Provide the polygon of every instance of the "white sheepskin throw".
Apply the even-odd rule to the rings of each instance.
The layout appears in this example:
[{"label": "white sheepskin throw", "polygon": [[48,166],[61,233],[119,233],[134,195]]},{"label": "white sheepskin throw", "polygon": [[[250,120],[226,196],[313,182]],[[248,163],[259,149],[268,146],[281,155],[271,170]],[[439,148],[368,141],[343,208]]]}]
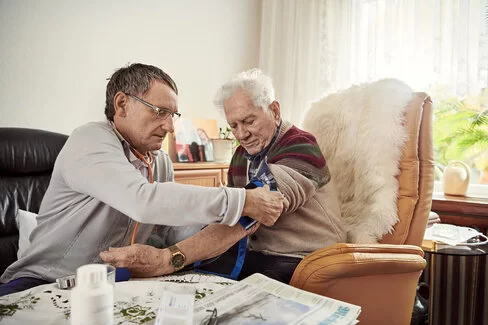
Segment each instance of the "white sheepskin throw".
[{"label": "white sheepskin throw", "polygon": [[348,89],[327,96],[313,103],[305,114],[302,124],[303,129],[315,135],[329,167],[334,182],[338,190],[342,216],[344,220],[349,242],[356,243],[376,243],[387,233],[391,232],[398,219],[397,212],[397,205],[399,164],[403,151],[403,147],[408,135],[404,126],[404,111],[413,93],[410,87],[396,79],[385,79],[372,83],[367,83],[353,86]]}]

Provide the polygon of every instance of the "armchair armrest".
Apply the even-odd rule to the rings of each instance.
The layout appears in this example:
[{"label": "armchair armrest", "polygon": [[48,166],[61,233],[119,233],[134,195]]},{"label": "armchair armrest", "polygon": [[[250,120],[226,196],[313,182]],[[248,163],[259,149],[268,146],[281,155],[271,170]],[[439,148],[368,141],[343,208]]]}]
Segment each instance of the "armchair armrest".
[{"label": "armchair armrest", "polygon": [[316,251],[305,257],[297,267],[290,282],[292,286],[329,297],[361,306],[362,310],[359,319],[361,324],[409,324],[412,312],[416,289],[419,277],[426,264],[422,249],[416,246],[404,245],[367,244],[369,245],[340,243]]}]

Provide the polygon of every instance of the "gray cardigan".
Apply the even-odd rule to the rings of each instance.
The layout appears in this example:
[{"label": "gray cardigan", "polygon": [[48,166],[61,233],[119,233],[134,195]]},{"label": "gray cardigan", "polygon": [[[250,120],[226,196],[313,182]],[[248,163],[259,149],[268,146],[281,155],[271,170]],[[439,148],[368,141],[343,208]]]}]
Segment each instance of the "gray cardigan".
[{"label": "gray cardigan", "polygon": [[162,151],[154,158],[154,184],[149,183],[127,159],[121,142],[108,122],[89,123],[74,130],[57,158],[50,183],[42,202],[39,213],[37,226],[30,236],[31,245],[29,251],[20,259],[11,265],[0,278],[1,283],[20,277],[34,277],[52,281],[59,277],[73,274],[79,266],[90,263],[101,263],[98,253],[112,247],[117,247],[130,244],[130,240],[135,221],[140,222],[135,242],[146,243],[154,224],[175,226],[216,223],[234,225],[240,217],[245,200],[245,190],[224,187],[211,188],[173,183],[173,171],[171,162],[166,152]]}]

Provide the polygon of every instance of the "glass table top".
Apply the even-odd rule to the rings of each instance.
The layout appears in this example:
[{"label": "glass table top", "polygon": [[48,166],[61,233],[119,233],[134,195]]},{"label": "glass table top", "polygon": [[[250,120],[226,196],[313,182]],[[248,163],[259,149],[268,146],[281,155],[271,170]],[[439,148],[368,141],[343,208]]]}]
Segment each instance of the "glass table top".
[{"label": "glass table top", "polygon": [[477,245],[459,245],[453,246],[446,244],[430,241],[423,241],[422,248],[425,253],[436,254],[448,255],[455,256],[479,256],[488,255],[488,243],[484,242],[483,244]]}]

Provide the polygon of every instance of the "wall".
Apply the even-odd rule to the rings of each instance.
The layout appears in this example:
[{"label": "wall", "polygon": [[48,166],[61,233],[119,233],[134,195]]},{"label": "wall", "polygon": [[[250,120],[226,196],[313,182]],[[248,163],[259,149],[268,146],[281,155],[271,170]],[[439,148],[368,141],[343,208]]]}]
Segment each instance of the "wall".
[{"label": "wall", "polygon": [[142,62],[159,66],[174,78],[179,88],[179,111],[186,117],[218,119],[221,126],[225,124],[222,115],[213,107],[212,99],[216,90],[231,74],[258,65],[261,0],[212,0],[94,1],[51,0],[47,1],[21,0],[0,0],[0,126],[10,126],[40,128],[69,134],[74,128],[86,122],[103,119],[106,79],[118,68],[130,62]]}]

